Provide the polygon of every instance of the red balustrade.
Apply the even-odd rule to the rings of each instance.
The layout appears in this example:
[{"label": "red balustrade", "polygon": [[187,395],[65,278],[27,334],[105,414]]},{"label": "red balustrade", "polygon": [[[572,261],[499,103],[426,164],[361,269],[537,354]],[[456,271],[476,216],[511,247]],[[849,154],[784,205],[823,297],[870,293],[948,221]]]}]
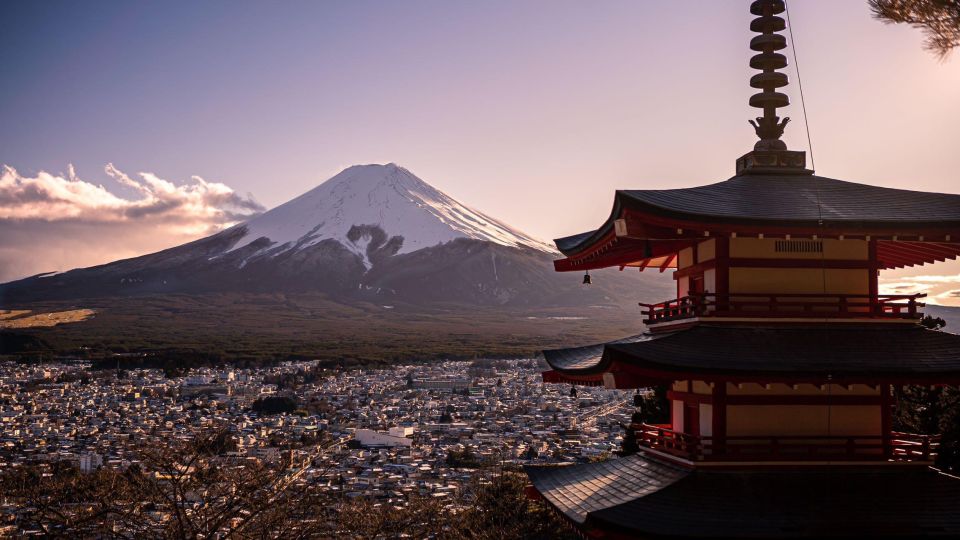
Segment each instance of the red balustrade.
[{"label": "red balustrade", "polygon": [[699,293],[655,304],[639,304],[644,310],[645,324],[655,324],[698,317],[785,318],[862,318],[918,319],[923,316],[917,309],[926,306],[917,301],[926,294],[902,295],[809,294],[769,293],[735,293],[720,295],[713,293]]},{"label": "red balustrade", "polygon": [[780,436],[744,436],[717,438],[706,436],[701,437],[675,431],[664,425],[635,424],[630,427],[635,430],[640,446],[692,461],[723,461],[727,462],[768,461],[905,461],[930,462],[935,459],[940,442],[939,436],[922,435],[894,432],[887,436],[812,436],[808,435]]}]

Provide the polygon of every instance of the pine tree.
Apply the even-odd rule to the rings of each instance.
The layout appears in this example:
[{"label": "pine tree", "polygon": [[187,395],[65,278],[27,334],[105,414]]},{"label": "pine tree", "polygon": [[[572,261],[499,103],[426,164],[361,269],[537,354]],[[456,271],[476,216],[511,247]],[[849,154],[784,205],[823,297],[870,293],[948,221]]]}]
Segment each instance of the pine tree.
[{"label": "pine tree", "polygon": [[960,45],[960,0],[869,0],[869,4],[875,18],[887,23],[899,24],[904,23],[923,30],[926,35],[925,47],[943,58],[954,48]]}]

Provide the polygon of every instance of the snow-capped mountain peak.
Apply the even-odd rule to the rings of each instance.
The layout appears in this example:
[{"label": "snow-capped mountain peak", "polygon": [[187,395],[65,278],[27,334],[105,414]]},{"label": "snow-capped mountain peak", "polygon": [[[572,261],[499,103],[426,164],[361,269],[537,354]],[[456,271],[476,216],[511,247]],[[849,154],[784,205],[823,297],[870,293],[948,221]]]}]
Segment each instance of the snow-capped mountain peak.
[{"label": "snow-capped mountain peak", "polygon": [[379,228],[388,238],[401,237],[402,241],[395,253],[408,253],[460,238],[482,240],[513,247],[526,247],[553,254],[552,247],[497,220],[464,205],[423,181],[406,169],[390,163],[385,165],[360,165],[349,167],[312,190],[236,227],[245,227],[245,234],[232,248],[237,249],[263,237],[270,240],[269,252],[274,253],[303,249],[327,239],[333,239],[360,256],[368,269],[371,264],[367,257],[367,248],[371,241],[371,232]]}]

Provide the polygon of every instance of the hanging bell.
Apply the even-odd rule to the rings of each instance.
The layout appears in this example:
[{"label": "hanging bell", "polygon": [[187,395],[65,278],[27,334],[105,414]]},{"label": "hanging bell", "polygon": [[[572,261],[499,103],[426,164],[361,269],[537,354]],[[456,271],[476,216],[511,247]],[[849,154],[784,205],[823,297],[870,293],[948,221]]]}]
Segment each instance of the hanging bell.
[{"label": "hanging bell", "polygon": [[584,275],[582,284],[587,285],[592,284],[592,279],[589,273],[589,271],[587,271]]}]

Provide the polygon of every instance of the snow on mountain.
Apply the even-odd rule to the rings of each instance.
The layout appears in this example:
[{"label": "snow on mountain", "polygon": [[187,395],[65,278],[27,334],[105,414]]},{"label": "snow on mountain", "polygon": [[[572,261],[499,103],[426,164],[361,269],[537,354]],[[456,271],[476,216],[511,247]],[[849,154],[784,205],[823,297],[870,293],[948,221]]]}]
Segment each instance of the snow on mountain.
[{"label": "snow on mountain", "polygon": [[7,304],[67,300],[74,306],[78,300],[166,295],[321,293],[348,304],[357,301],[382,305],[426,306],[433,305],[474,307],[508,305],[533,307],[618,305],[636,298],[661,298],[673,284],[640,280],[642,276],[614,271],[596,275],[596,285],[581,287],[578,275],[554,272],[552,261],[558,254],[545,244],[455,200],[395,164],[357,166],[348,168],[314,189],[254,219],[221,232],[168,249],[102,265],[0,284],[0,296]]},{"label": "snow on mountain", "polygon": [[312,190],[245,223],[236,226],[245,228],[245,234],[233,247],[233,251],[264,237],[272,242],[267,250],[272,254],[304,249],[326,239],[334,239],[361,257],[367,269],[372,265],[367,257],[367,246],[371,240],[369,229],[373,226],[379,227],[389,237],[402,237],[402,243],[396,253],[403,254],[462,238],[482,240],[513,247],[525,247],[549,253],[555,253],[552,247],[476,210],[469,208],[423,181],[406,169],[392,163],[384,165],[360,165],[349,167]]}]

